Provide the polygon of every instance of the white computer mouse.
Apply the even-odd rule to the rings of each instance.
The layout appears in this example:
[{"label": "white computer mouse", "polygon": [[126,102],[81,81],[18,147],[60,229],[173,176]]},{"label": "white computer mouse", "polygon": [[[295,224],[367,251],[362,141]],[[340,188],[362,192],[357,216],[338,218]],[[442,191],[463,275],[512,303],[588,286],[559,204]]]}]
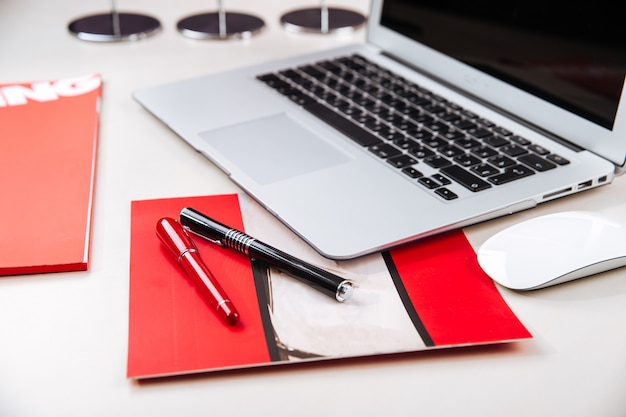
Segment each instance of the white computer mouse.
[{"label": "white computer mouse", "polygon": [[516,290],[532,290],[563,283],[626,265],[626,226],[597,213],[582,211],[568,211],[538,217],[521,222],[499,232],[482,244],[477,252],[479,265],[492,279],[503,286]]}]

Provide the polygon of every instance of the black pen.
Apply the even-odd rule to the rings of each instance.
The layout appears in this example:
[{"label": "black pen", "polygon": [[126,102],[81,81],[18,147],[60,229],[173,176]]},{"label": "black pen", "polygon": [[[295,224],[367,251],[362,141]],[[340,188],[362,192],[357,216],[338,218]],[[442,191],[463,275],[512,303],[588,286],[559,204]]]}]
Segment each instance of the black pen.
[{"label": "black pen", "polygon": [[180,223],[191,232],[209,241],[235,250],[252,258],[264,261],[279,270],[289,274],[310,286],[342,302],[349,299],[352,295],[355,285],[353,281],[345,279],[305,262],[260,241],[244,233],[220,223],[214,220],[192,208],[187,207],[180,212]]}]

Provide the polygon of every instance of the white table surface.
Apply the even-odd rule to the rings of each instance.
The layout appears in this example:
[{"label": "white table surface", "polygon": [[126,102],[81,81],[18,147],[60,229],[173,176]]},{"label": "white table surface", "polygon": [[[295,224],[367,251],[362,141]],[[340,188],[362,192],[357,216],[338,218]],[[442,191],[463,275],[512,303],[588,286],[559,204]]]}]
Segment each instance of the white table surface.
[{"label": "white table surface", "polygon": [[[500,287],[504,298],[534,336],[533,340],[501,346],[452,350],[247,371],[226,372],[144,384],[126,379],[129,269],[129,209],[131,200],[226,193],[240,191],[215,167],[199,155],[132,100],[131,93],[140,88],[271,59],[363,41],[364,30],[346,36],[300,35],[286,33],[279,24],[279,15],[294,8],[315,6],[315,0],[266,1],[226,0],[228,10],[252,12],[266,20],[266,30],[246,41],[202,41],[183,38],[175,29],[177,20],[190,14],[216,9],[216,1],[118,0],[119,11],[147,12],[161,21],[164,29],[153,37],[133,43],[100,44],[80,41],[67,32],[67,22],[79,16],[108,11],[108,1],[48,0],[0,0],[0,83],[73,77],[99,71],[104,83],[90,271],[0,278],[0,417],[226,416],[242,415],[310,416],[588,416],[599,417],[626,416],[626,268],[541,291],[520,294]],[[465,229],[475,247],[495,232],[518,221],[542,214],[573,209],[595,210],[616,216],[626,222],[626,178],[622,176],[609,186],[544,205],[533,210]],[[330,4],[367,12],[368,0],[342,0]]]}]

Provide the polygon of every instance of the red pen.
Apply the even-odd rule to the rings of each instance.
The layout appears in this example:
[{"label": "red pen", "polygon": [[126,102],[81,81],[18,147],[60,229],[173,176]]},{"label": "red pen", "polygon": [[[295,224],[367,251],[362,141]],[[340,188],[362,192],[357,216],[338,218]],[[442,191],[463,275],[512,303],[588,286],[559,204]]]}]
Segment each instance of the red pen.
[{"label": "red pen", "polygon": [[182,268],[197,287],[202,295],[216,311],[219,317],[223,319],[228,325],[235,325],[239,319],[239,314],[234,305],[202,260],[193,242],[181,225],[174,218],[164,217],[157,222],[156,229],[156,233],[171,255],[180,264]]}]

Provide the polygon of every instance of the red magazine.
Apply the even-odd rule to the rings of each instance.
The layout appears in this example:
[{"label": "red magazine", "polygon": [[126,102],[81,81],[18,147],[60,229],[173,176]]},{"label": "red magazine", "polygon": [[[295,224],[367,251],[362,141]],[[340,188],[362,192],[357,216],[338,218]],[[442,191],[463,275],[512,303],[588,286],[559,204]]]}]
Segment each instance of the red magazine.
[{"label": "red magazine", "polygon": [[[531,338],[530,334],[506,304],[491,279],[480,269],[473,249],[462,231],[452,232],[389,251],[349,261],[335,261],[323,258],[257,204],[242,194],[135,201],[131,202],[131,230],[128,357],[127,376],[136,379],[350,357],[417,351],[437,348],[506,342]],[[350,300],[341,303],[258,261],[191,235],[202,258],[236,306],[241,318],[237,326],[226,326],[207,306],[175,260],[170,257],[156,235],[156,222],[163,217],[177,218],[184,207],[191,207],[226,225],[237,229],[303,260],[355,281],[359,286]]]},{"label": "red magazine", "polygon": [[3,201],[0,207],[0,275],[9,275],[84,270],[88,268],[93,197],[94,189],[101,89],[101,78],[98,74],[80,78],[13,84],[0,84],[0,191]]}]

